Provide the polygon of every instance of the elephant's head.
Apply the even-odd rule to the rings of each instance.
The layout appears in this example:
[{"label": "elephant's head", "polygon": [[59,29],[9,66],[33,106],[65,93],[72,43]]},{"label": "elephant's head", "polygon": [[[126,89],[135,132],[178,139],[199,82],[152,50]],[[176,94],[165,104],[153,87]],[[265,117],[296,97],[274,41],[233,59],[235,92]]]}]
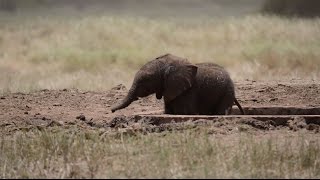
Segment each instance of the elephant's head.
[{"label": "elephant's head", "polygon": [[127,95],[123,101],[118,105],[111,108],[112,112],[124,108],[128,106],[139,97],[145,97],[154,93],[156,93],[157,99],[161,99],[163,95],[165,102],[169,102],[173,100],[184,91],[192,86],[197,72],[197,67],[189,62],[185,59],[170,54],[166,54],[155,59],[149,62],[142,67],[135,75],[134,80],[130,89]]}]

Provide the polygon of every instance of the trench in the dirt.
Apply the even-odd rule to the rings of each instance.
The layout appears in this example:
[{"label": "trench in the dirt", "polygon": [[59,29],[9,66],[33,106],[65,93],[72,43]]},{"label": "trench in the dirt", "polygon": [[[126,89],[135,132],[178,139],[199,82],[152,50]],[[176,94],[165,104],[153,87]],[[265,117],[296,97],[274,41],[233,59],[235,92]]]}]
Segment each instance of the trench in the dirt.
[{"label": "trench in the dirt", "polygon": [[224,116],[213,115],[209,116],[205,115],[173,115],[163,114],[160,112],[150,112],[138,113],[130,117],[136,120],[136,121],[147,118],[152,120],[153,124],[157,125],[169,123],[175,122],[174,123],[190,121],[203,120],[207,121],[221,119],[227,120],[242,119],[252,119],[265,122],[272,121],[274,125],[287,125],[289,120],[302,119],[308,124],[315,124],[320,125],[320,107],[285,107],[281,106],[279,107],[244,107],[245,115],[241,115],[239,109],[233,108],[231,115],[222,115]]},{"label": "trench in the dirt", "polygon": [[[290,115],[320,115],[320,107],[292,107],[276,106],[273,106],[269,107],[244,107],[243,110],[244,110],[246,115]],[[233,113],[231,114],[237,115],[241,114],[240,113],[239,109],[235,108],[234,107],[232,111]]]},{"label": "trench in the dirt", "polygon": [[128,131],[135,130],[150,132],[158,132],[176,130],[183,130],[197,127],[198,126],[205,126],[212,130],[213,133],[218,133],[225,134],[243,131],[258,132],[261,130],[276,130],[274,129],[282,130],[287,129],[295,131],[302,129],[310,130],[316,133],[320,132],[320,108],[310,107],[280,107],[271,106],[267,107],[244,107],[246,115],[240,115],[239,113],[235,108],[232,115],[209,115],[175,115],[163,114],[163,111],[149,111],[128,115],[116,116],[108,125],[109,127],[120,128],[128,128]]}]

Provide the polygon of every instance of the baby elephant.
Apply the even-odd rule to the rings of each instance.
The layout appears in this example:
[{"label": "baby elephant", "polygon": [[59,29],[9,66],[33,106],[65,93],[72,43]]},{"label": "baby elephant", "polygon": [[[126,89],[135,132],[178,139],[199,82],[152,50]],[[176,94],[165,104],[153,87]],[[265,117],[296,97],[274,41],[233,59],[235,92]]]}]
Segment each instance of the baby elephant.
[{"label": "baby elephant", "polygon": [[238,107],[243,115],[244,113],[242,108],[235,97],[234,85],[227,71],[222,67],[213,63],[206,63],[192,64],[186,59],[169,54],[165,54],[145,64],[136,74],[131,87],[126,97],[119,105],[112,107],[112,112],[126,107],[136,100],[140,97],[145,97],[156,92],[157,99],[164,98],[165,110],[165,114],[206,115],[221,115],[230,114],[234,102]]}]

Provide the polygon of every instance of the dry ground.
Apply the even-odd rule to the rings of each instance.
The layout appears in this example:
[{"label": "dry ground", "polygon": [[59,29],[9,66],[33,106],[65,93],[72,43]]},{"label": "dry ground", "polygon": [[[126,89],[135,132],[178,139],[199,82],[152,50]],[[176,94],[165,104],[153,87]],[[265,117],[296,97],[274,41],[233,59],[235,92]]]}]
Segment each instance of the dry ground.
[{"label": "dry ground", "polygon": [[[110,107],[121,101],[126,94],[127,88],[121,84],[109,90],[102,92],[82,91],[75,89],[49,90],[42,90],[31,93],[14,93],[1,96],[0,103],[0,118],[1,134],[7,133],[11,133],[20,129],[37,128],[44,128],[57,125],[62,127],[69,126],[78,126],[82,128],[103,127],[108,127],[112,121],[120,117],[130,117],[136,114],[147,113],[160,113],[163,108],[162,100],[158,100],[152,95],[146,98],[142,98],[134,102],[128,107],[111,114]],[[315,81],[292,80],[284,82],[267,81],[263,82],[249,81],[236,82],[236,88],[237,98],[244,108],[253,107],[277,106],[284,107],[296,107],[300,108],[309,107],[320,107],[320,100],[319,96],[320,88],[319,82]]]}]

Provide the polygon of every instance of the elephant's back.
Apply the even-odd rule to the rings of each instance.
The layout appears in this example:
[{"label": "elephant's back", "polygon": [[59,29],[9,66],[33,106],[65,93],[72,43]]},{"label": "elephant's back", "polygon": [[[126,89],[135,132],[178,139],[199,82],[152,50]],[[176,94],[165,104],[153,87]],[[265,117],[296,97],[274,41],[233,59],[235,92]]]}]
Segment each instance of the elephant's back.
[{"label": "elephant's back", "polygon": [[231,98],[235,96],[234,93],[234,86],[229,74],[224,68],[216,64],[212,63],[202,63],[200,64],[195,64],[199,67],[198,68],[196,79],[197,84],[196,87],[197,87],[199,103],[208,106],[208,104],[212,104],[213,106],[222,99],[220,97],[224,97],[227,93]]},{"label": "elephant's back", "polygon": [[[202,63],[200,64],[196,64],[198,68],[196,79],[197,79],[197,83],[198,88],[202,89],[206,89],[214,91],[223,89],[228,88],[228,85],[233,84],[233,83],[228,72],[222,67],[216,64],[212,63]],[[218,94],[221,92],[217,92]]]}]

